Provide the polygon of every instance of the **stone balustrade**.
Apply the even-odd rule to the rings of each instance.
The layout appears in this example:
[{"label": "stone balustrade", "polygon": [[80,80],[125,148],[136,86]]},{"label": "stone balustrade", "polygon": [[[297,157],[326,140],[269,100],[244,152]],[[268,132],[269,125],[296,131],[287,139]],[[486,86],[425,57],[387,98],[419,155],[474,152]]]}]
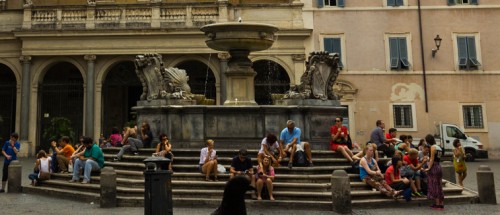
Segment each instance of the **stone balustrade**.
[{"label": "stone balustrade", "polygon": [[[228,20],[221,20],[219,12],[223,6],[223,10],[227,10],[227,5],[203,5],[199,6],[193,5],[178,6],[162,5],[156,5],[136,6],[132,7],[122,6],[117,7],[88,5],[90,6],[58,7],[24,7],[23,29],[52,30],[79,29],[83,30],[96,29],[106,29],[113,28],[117,29],[140,28],[165,28],[174,27],[197,28],[203,25]],[[227,11],[223,12],[227,15]]]}]

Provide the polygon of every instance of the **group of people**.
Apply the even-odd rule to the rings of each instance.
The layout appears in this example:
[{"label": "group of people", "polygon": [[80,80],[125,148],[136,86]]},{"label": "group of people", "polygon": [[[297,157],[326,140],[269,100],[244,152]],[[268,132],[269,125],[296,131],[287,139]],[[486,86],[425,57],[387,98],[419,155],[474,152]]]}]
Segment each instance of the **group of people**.
[{"label": "group of people", "polygon": [[[405,197],[408,201],[411,196],[420,197],[426,194],[428,199],[432,199],[436,202],[430,207],[441,211],[444,207],[444,197],[441,180],[442,180],[442,171],[440,165],[442,150],[432,135],[427,135],[423,140],[422,138],[417,148],[412,144],[413,138],[409,135],[402,135],[397,139],[397,129],[393,128],[389,129],[388,133],[385,133],[385,123],[381,120],[376,120],[376,128],[371,132],[370,139],[367,143],[362,151],[355,155],[351,150],[351,143],[347,127],[342,125],[342,118],[339,117],[335,119],[335,124],[331,128],[331,139],[330,146],[331,150],[341,153],[351,164],[354,167],[359,167],[360,175],[360,179],[367,184],[384,194],[390,197],[398,198],[404,191],[408,191]],[[459,185],[463,187],[463,181],[467,174],[466,172],[465,157],[464,151],[460,144],[460,140],[457,139],[453,142],[454,148],[453,152],[455,169],[458,175]],[[379,167],[378,160],[379,162],[378,153],[379,151],[391,159],[386,165]]]}]

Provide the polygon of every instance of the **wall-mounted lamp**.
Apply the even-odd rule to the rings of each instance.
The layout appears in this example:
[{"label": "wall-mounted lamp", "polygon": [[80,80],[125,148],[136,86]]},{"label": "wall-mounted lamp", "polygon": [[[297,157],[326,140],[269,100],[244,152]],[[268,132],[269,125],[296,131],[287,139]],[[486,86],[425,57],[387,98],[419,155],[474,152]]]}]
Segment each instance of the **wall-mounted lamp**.
[{"label": "wall-mounted lamp", "polygon": [[438,51],[441,44],[442,39],[441,39],[438,34],[434,39],[436,47],[435,49],[432,49],[432,57],[434,58],[437,52]]}]

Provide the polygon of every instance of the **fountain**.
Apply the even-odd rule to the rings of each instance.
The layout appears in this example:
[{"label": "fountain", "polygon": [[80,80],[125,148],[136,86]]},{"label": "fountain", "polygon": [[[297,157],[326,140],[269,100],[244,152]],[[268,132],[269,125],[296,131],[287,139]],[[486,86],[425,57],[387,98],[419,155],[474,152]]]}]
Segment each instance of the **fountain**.
[{"label": "fountain", "polygon": [[303,139],[312,143],[314,149],[327,149],[330,137],[329,130],[334,118],[341,115],[345,108],[341,107],[332,87],[339,73],[337,67],[338,55],[325,52],[315,52],[311,53],[306,63],[307,69],[301,79],[301,84],[297,86],[292,86],[290,91],[273,105],[257,105],[254,96],[254,78],[256,74],[252,67],[252,63],[248,57],[251,51],[259,51],[268,49],[272,46],[278,28],[272,25],[252,23],[217,23],[204,26],[200,29],[205,33],[207,46],[218,51],[227,51],[230,55],[227,71],[223,71],[227,81],[225,90],[227,98],[223,105],[216,106],[195,104],[189,88],[185,71],[173,68],[163,68],[161,56],[156,54],[138,55],[136,59],[136,71],[143,85],[143,94],[133,110],[137,111],[137,122],[148,121],[156,137],[161,133],[166,133],[175,144],[177,148],[202,148],[205,140],[210,138],[217,140],[219,148],[235,148],[243,146],[250,148],[256,148],[264,136],[268,133],[279,134],[284,127],[287,120],[292,119],[302,129]]}]

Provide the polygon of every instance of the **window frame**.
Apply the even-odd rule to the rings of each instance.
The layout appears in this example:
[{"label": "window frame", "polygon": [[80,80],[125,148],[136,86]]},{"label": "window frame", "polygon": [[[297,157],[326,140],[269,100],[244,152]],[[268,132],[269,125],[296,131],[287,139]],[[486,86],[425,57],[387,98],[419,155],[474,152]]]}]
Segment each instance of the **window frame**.
[{"label": "window frame", "polygon": [[[401,7],[408,6],[408,2],[407,1],[409,0],[383,0],[384,2],[384,6],[389,7]],[[392,2],[393,2],[393,4],[389,3]]]},{"label": "window frame", "polygon": [[[338,7],[342,8],[345,7],[345,1],[347,0],[320,0],[318,1],[322,1],[324,7]],[[331,5],[330,3],[332,2],[335,1],[335,5]],[[330,2],[329,3],[328,5],[326,1]]]},{"label": "window frame", "polygon": [[[488,131],[487,122],[486,111],[486,107],[484,103],[460,103],[459,106],[460,124],[463,125],[464,131],[465,132],[486,132]],[[470,127],[466,126],[466,119],[464,119],[464,108],[468,107],[469,106],[479,106],[481,111],[482,124],[483,128],[477,127]]]},{"label": "window frame", "polygon": [[[480,34],[478,33],[452,33],[452,39],[454,55],[454,66],[456,71],[482,71],[483,69],[481,50],[480,38]],[[466,69],[461,68],[460,63],[459,51],[458,38],[460,37],[474,37],[475,47],[476,60],[477,60],[479,64],[476,69],[470,69],[468,63]],[[469,54],[469,52],[466,53]],[[469,60],[466,61],[469,62]]]},{"label": "window frame", "polygon": [[[447,4],[448,6],[459,5],[479,5],[479,1],[478,0],[447,0]],[[468,1],[468,3],[463,3],[463,1]],[[458,2],[460,1],[460,3]]]},{"label": "window frame", "polygon": [[325,51],[325,45],[324,40],[328,38],[336,39],[340,39],[340,44],[341,48],[340,59],[343,67],[338,69],[342,71],[347,71],[346,51],[345,40],[345,35],[343,34],[325,34],[319,36],[320,50]]},{"label": "window frame", "polygon": [[[408,72],[413,71],[413,63],[412,48],[411,43],[412,39],[411,34],[407,33],[386,33],[384,38],[386,53],[386,69],[387,71],[400,72]],[[392,38],[405,38],[406,40],[406,49],[407,53],[408,69],[392,69],[391,64],[391,58],[390,39]]]},{"label": "window frame", "polygon": [[[399,131],[417,131],[417,116],[416,112],[417,112],[415,105],[415,103],[391,103],[389,109],[390,107],[390,120],[392,124],[392,127],[396,128]],[[401,127],[396,124],[396,121],[394,109],[398,106],[409,106],[411,109],[411,119],[410,126],[408,127]]]}]

